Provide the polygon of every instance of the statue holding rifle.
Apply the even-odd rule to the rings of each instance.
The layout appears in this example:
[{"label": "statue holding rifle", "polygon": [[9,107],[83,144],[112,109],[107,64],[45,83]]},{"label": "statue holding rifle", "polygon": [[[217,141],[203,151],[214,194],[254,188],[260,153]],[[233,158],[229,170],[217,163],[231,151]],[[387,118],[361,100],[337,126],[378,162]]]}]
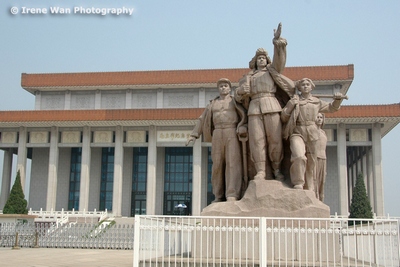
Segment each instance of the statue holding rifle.
[{"label": "statue holding rifle", "polygon": [[334,100],[329,103],[318,98],[312,95],[311,92],[315,87],[314,83],[309,78],[303,78],[295,84],[301,95],[294,95],[284,108],[281,115],[281,119],[285,123],[284,138],[289,138],[290,142],[291,160],[290,175],[292,183],[295,189],[306,189],[314,191],[314,180],[317,178],[315,173],[317,158],[317,142],[320,138],[321,133],[316,124],[316,120],[319,113],[335,112],[340,108],[341,100],[347,97],[338,92],[333,95]]}]

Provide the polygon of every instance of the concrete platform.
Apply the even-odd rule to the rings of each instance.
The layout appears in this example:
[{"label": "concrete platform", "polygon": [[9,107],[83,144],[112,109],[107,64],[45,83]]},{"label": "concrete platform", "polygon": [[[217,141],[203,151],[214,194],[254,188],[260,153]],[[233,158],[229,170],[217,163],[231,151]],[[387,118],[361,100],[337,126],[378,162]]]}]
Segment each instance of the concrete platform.
[{"label": "concrete platform", "polygon": [[0,247],[0,266],[27,267],[67,267],[71,266],[82,267],[133,267],[133,250],[115,250],[93,249],[82,249],[48,248],[23,248],[15,250],[8,247]]}]

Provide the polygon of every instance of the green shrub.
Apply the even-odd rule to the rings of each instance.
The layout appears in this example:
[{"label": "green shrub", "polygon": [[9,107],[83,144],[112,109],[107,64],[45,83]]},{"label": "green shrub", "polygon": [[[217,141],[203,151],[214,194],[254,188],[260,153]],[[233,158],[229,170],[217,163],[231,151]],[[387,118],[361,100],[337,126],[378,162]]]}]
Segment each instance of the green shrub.
[{"label": "green shrub", "polygon": [[18,170],[14,184],[10,193],[10,195],[3,209],[3,214],[26,214],[28,213],[27,206],[27,202],[24,195],[21,183],[20,175],[20,171]]},{"label": "green shrub", "polygon": [[[350,207],[350,212],[349,219],[353,218],[356,219],[369,219],[373,218],[373,214],[372,209],[366,190],[363,177],[363,174],[359,174],[357,178],[355,187],[353,189],[353,194]],[[357,224],[361,222],[365,223],[369,221],[368,220],[364,221],[357,221],[349,220],[349,225],[353,225],[353,223]]]}]

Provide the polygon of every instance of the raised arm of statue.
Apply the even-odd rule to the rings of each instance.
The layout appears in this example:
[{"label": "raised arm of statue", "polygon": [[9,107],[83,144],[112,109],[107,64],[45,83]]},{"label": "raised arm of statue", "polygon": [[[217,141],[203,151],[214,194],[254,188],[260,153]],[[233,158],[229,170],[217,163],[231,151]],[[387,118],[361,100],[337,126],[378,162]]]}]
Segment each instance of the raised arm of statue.
[{"label": "raised arm of statue", "polygon": [[279,39],[281,34],[282,24],[280,23],[279,22],[278,27],[277,29],[274,29],[274,39]]},{"label": "raised arm of statue", "polygon": [[274,36],[273,40],[274,48],[274,53],[273,57],[272,66],[279,72],[277,73],[282,73],[285,67],[286,61],[286,52],[287,40],[281,37],[281,31],[282,25],[283,24],[279,23],[278,28],[274,30]]}]

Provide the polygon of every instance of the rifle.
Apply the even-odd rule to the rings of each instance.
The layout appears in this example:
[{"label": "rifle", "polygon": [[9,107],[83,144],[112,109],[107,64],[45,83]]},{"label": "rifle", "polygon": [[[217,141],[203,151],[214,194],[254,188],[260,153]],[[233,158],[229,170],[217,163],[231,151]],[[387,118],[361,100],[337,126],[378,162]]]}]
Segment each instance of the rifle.
[{"label": "rifle", "polygon": [[[312,94],[312,96],[319,98],[334,98],[334,95],[324,94]],[[343,95],[342,94],[341,99],[345,99],[347,100],[349,99],[347,95]]]}]

